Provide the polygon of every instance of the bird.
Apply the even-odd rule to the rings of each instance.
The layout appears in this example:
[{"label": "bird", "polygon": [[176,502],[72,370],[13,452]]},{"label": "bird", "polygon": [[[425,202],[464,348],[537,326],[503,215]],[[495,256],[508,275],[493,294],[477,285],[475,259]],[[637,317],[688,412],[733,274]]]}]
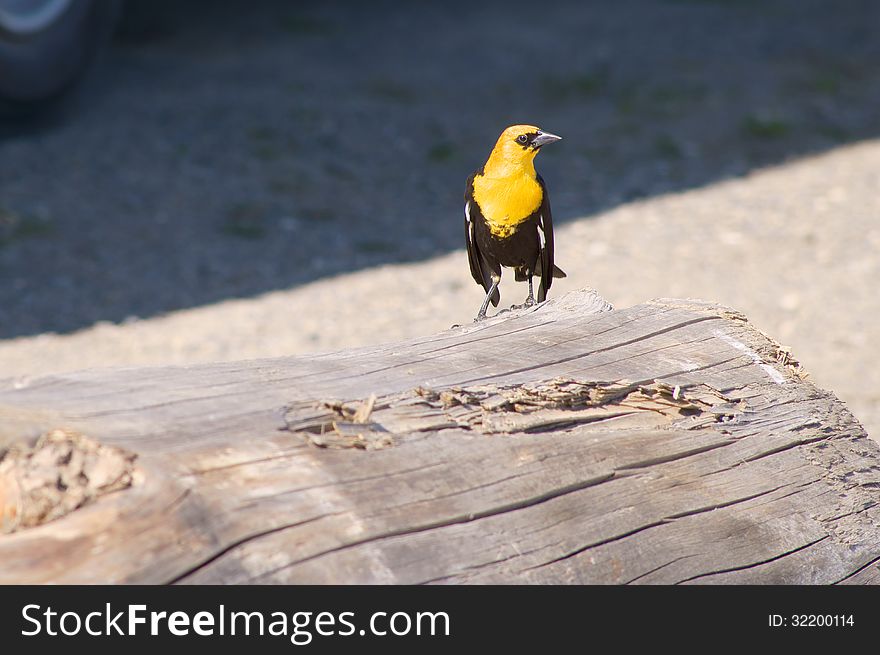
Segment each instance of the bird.
[{"label": "bird", "polygon": [[490,301],[496,308],[500,300],[499,286],[503,267],[513,268],[516,281],[528,281],[529,291],[525,303],[512,309],[533,306],[536,302],[533,291],[533,275],[540,278],[537,302],[544,302],[554,278],[563,278],[567,275],[554,264],[554,242],[550,200],[545,182],[535,169],[534,160],[542,146],[561,140],[560,136],[546,132],[533,125],[512,125],[502,132],[484,165],[467,178],[464,209],[467,252],[471,276],[487,293],[475,321],[484,320]]}]

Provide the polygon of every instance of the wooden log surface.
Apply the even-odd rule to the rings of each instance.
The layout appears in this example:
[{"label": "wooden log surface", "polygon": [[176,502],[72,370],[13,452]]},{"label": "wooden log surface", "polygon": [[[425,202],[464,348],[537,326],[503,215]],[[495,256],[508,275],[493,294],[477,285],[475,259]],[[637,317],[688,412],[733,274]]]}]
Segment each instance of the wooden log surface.
[{"label": "wooden log surface", "polygon": [[182,367],[95,370],[31,379],[0,380],[0,503],[6,534],[0,536],[0,583],[880,583],[880,450],[837,398],[811,384],[789,354],[735,311],[700,301],[660,300],[616,311],[587,289],[534,307],[412,341],[320,355]]}]

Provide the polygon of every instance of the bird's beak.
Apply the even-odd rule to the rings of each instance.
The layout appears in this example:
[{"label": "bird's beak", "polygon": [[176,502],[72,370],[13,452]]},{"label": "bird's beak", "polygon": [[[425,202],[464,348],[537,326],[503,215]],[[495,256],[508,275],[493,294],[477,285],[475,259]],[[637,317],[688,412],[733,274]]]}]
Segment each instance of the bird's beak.
[{"label": "bird's beak", "polygon": [[544,145],[557,141],[561,140],[562,137],[549,133],[539,131],[533,140],[532,143],[535,148],[538,148]]}]

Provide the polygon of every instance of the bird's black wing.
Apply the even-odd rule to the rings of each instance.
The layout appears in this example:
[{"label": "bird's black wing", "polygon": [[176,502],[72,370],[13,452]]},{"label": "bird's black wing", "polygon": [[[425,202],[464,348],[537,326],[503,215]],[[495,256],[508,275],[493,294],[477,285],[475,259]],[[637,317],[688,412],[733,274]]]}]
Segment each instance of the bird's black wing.
[{"label": "bird's black wing", "polygon": [[464,212],[465,218],[465,225],[464,223],[468,258],[470,269],[473,279],[480,285],[484,285],[484,275],[481,269],[481,260],[479,250],[476,242],[474,222],[476,205],[474,198],[474,192],[473,183],[476,172],[468,177],[466,185]]},{"label": "bird's black wing", "polygon": [[547,292],[552,284],[554,273],[554,239],[551,207],[546,186],[541,176],[537,174],[537,179],[542,191],[542,201],[538,211],[538,227],[540,246],[540,283],[538,291],[537,302],[543,302],[546,298]]},{"label": "bird's black wing", "polygon": [[[474,198],[473,181],[479,170],[468,177],[464,199],[465,231],[468,259],[471,273],[474,280],[483,287],[486,292],[491,288],[492,283],[490,266],[483,256],[479,249],[476,237],[477,222],[484,220],[480,209]],[[501,294],[496,290],[491,299],[492,304],[497,307]]]}]

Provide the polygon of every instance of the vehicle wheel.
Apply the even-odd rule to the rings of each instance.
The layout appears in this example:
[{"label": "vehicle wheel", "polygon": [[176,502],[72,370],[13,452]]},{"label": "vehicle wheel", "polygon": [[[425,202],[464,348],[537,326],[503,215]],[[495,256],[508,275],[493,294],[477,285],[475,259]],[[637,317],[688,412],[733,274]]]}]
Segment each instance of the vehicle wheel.
[{"label": "vehicle wheel", "polygon": [[7,115],[28,115],[50,107],[72,88],[86,70],[111,33],[119,15],[119,0],[0,0],[0,112]]}]

